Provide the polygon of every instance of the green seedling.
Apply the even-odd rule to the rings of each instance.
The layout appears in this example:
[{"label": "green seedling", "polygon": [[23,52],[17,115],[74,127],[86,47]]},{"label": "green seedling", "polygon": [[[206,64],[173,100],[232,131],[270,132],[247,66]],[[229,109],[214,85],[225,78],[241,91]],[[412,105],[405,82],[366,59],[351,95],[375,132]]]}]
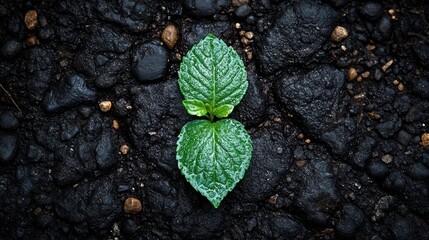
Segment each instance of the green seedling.
[{"label": "green seedling", "polygon": [[249,165],[253,148],[250,137],[242,124],[234,119],[226,118],[243,97],[248,87],[247,74],[243,62],[233,48],[227,46],[224,42],[213,35],[209,34],[189,51],[183,59],[179,71],[179,86],[184,97],[183,104],[188,113],[200,117],[206,116],[209,119],[194,120],[184,125],[179,135],[177,143],[177,154],[178,166],[184,176],[191,185],[211,202],[216,209],[224,198],[243,177]]}]

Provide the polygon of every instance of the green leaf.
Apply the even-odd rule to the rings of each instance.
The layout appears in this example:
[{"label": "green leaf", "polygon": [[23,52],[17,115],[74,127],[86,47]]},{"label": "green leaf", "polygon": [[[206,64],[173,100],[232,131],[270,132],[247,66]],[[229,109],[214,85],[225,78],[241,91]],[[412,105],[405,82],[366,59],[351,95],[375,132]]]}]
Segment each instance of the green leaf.
[{"label": "green leaf", "polygon": [[195,99],[185,99],[187,100],[183,100],[182,102],[185,108],[190,115],[203,116],[207,115],[207,111],[205,103],[199,100]]},{"label": "green leaf", "polygon": [[[182,62],[180,66],[178,83],[182,93],[186,99],[196,99],[201,101],[210,105],[213,110],[220,106],[227,104],[235,106],[241,101],[248,87],[247,74],[243,62],[233,48],[227,46],[224,42],[213,35],[209,34],[201,41],[192,47],[183,58]],[[213,112],[208,111],[213,115]]]},{"label": "green leaf", "polygon": [[207,120],[196,120],[189,122],[182,128],[177,144],[177,154],[178,166],[184,176],[191,185],[211,202],[216,209],[223,199],[235,186],[243,177],[250,163],[252,149],[252,143],[250,137],[241,123],[232,119],[224,119],[216,122],[211,122]]},{"label": "green leaf", "polygon": [[225,104],[218,107],[214,110],[214,115],[219,118],[224,118],[226,117],[233,111],[234,107],[234,106],[229,104]]}]

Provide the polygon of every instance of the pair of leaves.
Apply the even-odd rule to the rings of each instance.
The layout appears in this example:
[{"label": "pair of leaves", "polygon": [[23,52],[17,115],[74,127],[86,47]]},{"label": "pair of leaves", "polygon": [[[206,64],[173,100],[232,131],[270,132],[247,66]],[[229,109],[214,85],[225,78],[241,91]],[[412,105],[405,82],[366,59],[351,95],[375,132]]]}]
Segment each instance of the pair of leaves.
[{"label": "pair of leaves", "polygon": [[210,33],[206,38],[201,41],[188,52],[181,63],[179,73],[179,87],[185,98],[183,104],[189,114],[201,117],[208,116],[209,120],[195,120],[188,123],[181,130],[177,144],[177,153],[178,167],[189,183],[204,196],[217,208],[222,200],[235,186],[243,177],[250,163],[252,148],[252,143],[250,137],[242,124],[234,119],[224,119],[214,122],[215,118],[226,118],[243,97],[248,87],[247,76],[243,62],[235,51]]}]

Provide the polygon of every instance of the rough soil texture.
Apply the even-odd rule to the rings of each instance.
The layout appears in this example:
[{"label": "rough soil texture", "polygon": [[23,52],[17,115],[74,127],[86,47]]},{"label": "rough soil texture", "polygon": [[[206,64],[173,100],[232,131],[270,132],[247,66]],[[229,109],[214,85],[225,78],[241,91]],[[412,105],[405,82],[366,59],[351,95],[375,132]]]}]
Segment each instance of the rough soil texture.
[{"label": "rough soil texture", "polygon": [[[425,1],[385,1],[315,0],[293,1],[265,0],[183,0],[118,0],[4,1],[0,6],[0,239],[375,239],[429,239],[429,4]],[[243,59],[248,72],[249,88],[242,102],[231,116],[242,122],[252,136],[254,151],[250,167],[244,178],[216,209],[190,186],[178,170],[175,154],[177,136],[182,126],[191,119],[181,104],[182,96],[177,85],[177,73],[181,57],[207,33],[213,33],[235,49]],[[168,47],[162,43],[161,34],[169,23],[178,28],[178,37],[171,26]],[[112,101],[111,110],[103,103],[103,112],[99,106],[102,101]],[[137,200],[141,201],[141,212]]]}]

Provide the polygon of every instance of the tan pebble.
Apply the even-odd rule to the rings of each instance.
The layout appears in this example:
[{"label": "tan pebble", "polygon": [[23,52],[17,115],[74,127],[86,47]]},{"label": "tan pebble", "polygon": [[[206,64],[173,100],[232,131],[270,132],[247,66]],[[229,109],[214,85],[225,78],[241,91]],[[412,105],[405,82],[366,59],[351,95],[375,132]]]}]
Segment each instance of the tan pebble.
[{"label": "tan pebble", "polygon": [[363,72],[361,75],[363,78],[368,78],[370,76],[370,72],[368,71]]},{"label": "tan pebble", "polygon": [[348,73],[348,80],[351,81],[357,78],[358,74],[356,69],[352,67],[351,66],[348,70],[347,75]]},{"label": "tan pebble", "polygon": [[398,86],[400,82],[399,81],[395,79],[395,80],[392,81],[393,85],[397,86],[397,84]]},{"label": "tan pebble", "polygon": [[119,129],[119,122],[117,120],[113,120],[112,126],[115,130]]},{"label": "tan pebble", "polygon": [[129,213],[134,214],[138,213],[142,211],[142,206],[140,200],[136,198],[131,197],[126,199],[124,204],[124,208],[123,208],[125,213]]},{"label": "tan pebble", "polygon": [[299,167],[302,167],[306,164],[307,160],[298,160],[296,162],[295,160],[295,164]]},{"label": "tan pebble", "polygon": [[37,25],[38,21],[37,19],[38,15],[36,11],[34,10],[29,10],[25,15],[24,20],[26,27],[31,30],[35,28]]},{"label": "tan pebble", "polygon": [[241,43],[246,46],[250,44],[250,40],[245,37],[242,37],[241,39]]},{"label": "tan pebble", "polygon": [[254,38],[254,33],[249,31],[250,32],[246,32],[245,35],[245,37],[249,39],[250,40]]},{"label": "tan pebble", "polygon": [[36,36],[32,36],[28,37],[26,41],[26,45],[29,47],[31,47],[35,46],[39,44],[39,41]]},{"label": "tan pebble", "polygon": [[180,53],[176,53],[176,55],[175,53],[176,59],[181,60],[182,59],[182,55]]},{"label": "tan pebble", "polygon": [[244,5],[244,4],[248,4],[249,2],[249,0],[232,0],[232,4],[234,7],[238,7]]},{"label": "tan pebble", "polygon": [[347,47],[343,45],[341,45],[341,49],[342,51],[346,51],[347,49]]},{"label": "tan pebble", "polygon": [[252,51],[247,51],[246,54],[247,61],[248,59],[249,61],[253,59],[253,52]]},{"label": "tan pebble", "polygon": [[241,29],[241,24],[239,23],[235,23],[235,28],[237,29]]},{"label": "tan pebble", "polygon": [[389,61],[385,64],[382,66],[382,71],[385,72],[386,72],[388,68],[392,65],[394,61],[392,60]]},{"label": "tan pebble", "polygon": [[404,85],[401,83],[399,83],[397,87],[398,91],[402,92],[404,89]]},{"label": "tan pebble", "polygon": [[421,136],[421,140],[420,145],[424,147],[428,147],[429,145],[429,133],[423,133]]},{"label": "tan pebble", "polygon": [[242,29],[239,33],[240,38],[241,37],[244,37],[246,32],[243,30]]},{"label": "tan pebble", "polygon": [[344,39],[348,37],[348,32],[345,28],[341,26],[337,26],[331,34],[331,40],[335,42],[340,42]]},{"label": "tan pebble", "polygon": [[121,153],[124,155],[126,155],[128,153],[129,149],[129,147],[128,146],[124,144],[124,146],[123,144],[120,148]]},{"label": "tan pebble", "polygon": [[280,117],[275,117],[274,120],[274,122],[281,123],[282,123],[282,121]]},{"label": "tan pebble", "polygon": [[363,78],[361,77],[363,76],[358,76],[356,79],[357,82],[361,82]]},{"label": "tan pebble", "polygon": [[276,204],[278,196],[278,194],[277,194],[270,196],[268,200],[268,203],[274,205]]},{"label": "tan pebble", "polygon": [[301,133],[297,135],[298,140],[299,139],[303,139],[304,138],[304,134]]},{"label": "tan pebble", "polygon": [[157,134],[157,132],[153,131],[152,131],[148,133],[150,134],[148,135],[153,136]]},{"label": "tan pebble", "polygon": [[104,112],[106,112],[110,110],[112,106],[112,102],[107,100],[108,101],[103,101],[99,103],[100,110]]},{"label": "tan pebble", "polygon": [[308,144],[312,143],[311,142],[311,140],[309,139],[305,139],[305,143]]},{"label": "tan pebble", "polygon": [[166,27],[163,31],[161,37],[161,39],[163,42],[169,49],[173,49],[177,42],[179,38],[179,33],[178,29],[175,25],[171,24],[170,24],[166,26]]},{"label": "tan pebble", "polygon": [[395,14],[395,10],[393,9],[389,9],[388,12],[390,15],[394,15]]},{"label": "tan pebble", "polygon": [[367,50],[370,51],[374,50],[376,48],[375,45],[368,44],[366,47]]},{"label": "tan pebble", "polygon": [[385,163],[388,164],[392,162],[393,160],[393,156],[389,154],[385,154],[387,155],[383,155],[381,160]]}]

